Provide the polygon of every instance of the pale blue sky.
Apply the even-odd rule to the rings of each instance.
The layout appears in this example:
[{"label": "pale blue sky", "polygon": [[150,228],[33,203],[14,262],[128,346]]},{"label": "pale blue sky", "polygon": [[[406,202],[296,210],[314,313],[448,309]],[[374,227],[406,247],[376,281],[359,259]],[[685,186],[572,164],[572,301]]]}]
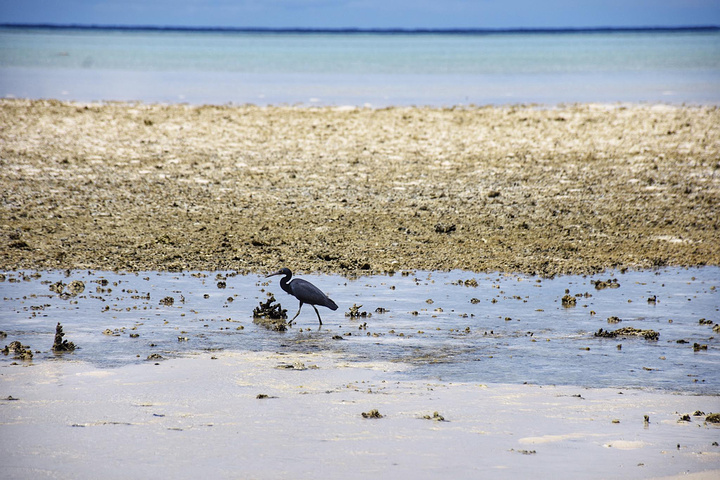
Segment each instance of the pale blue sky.
[{"label": "pale blue sky", "polygon": [[101,25],[134,25],[222,27],[381,28],[517,28],[596,27],[720,25],[720,0],[449,0],[144,0],[0,0],[0,23],[39,23]]}]

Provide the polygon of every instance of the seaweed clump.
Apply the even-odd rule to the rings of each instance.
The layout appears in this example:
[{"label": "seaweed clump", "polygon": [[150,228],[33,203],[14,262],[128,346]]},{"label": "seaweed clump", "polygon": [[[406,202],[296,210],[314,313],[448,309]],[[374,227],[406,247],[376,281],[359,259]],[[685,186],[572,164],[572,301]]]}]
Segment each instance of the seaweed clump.
[{"label": "seaweed clump", "polygon": [[713,423],[720,423],[720,413],[712,413],[708,415],[707,415],[705,419],[706,422]]},{"label": "seaweed clump", "polygon": [[602,280],[591,281],[590,283],[594,285],[596,290],[600,290],[608,288],[614,289],[621,287],[617,279],[613,278],[614,279],[609,279],[604,281]]},{"label": "seaweed clump", "polygon": [[368,412],[362,412],[362,417],[368,419],[378,419],[383,418],[383,415],[379,413],[378,409],[373,409]]},{"label": "seaweed clump", "polygon": [[270,295],[268,299],[265,303],[260,302],[259,306],[253,310],[253,318],[263,318],[275,320],[283,319],[287,319],[287,310],[282,308],[280,303],[273,303],[277,301],[273,295]]},{"label": "seaweed clump", "polygon": [[62,325],[58,322],[55,335],[54,342],[52,349],[55,352],[67,352],[74,351],[76,347],[74,343],[67,340],[62,340],[65,334],[63,331]]},{"label": "seaweed clump", "polygon": [[7,355],[13,353],[15,359],[24,360],[32,360],[33,356],[33,353],[29,346],[24,346],[18,341],[13,341],[2,350],[2,354]]},{"label": "seaweed clump", "polygon": [[77,280],[72,280],[66,287],[67,291],[71,296],[75,296],[80,294],[84,292],[85,288],[84,282]]},{"label": "seaweed clump", "polygon": [[170,306],[174,305],[174,298],[170,296],[167,296],[165,297],[159,301],[159,304],[165,306]]},{"label": "seaweed clump", "polygon": [[253,313],[253,322],[261,325],[271,330],[280,331],[285,331],[287,328],[286,318],[287,320],[287,310],[282,308],[281,304],[276,302],[275,296],[271,294],[268,298],[266,302],[260,302],[259,306],[254,308]]},{"label": "seaweed clump", "polygon": [[612,331],[600,329],[593,335],[596,337],[606,338],[629,337],[642,337],[647,340],[656,341],[659,339],[659,333],[653,330],[647,329],[648,330],[643,330],[632,327],[622,327],[622,328]]},{"label": "seaweed clump", "polygon": [[49,286],[49,290],[57,294],[62,299],[67,299],[78,295],[84,292],[85,288],[84,282],[78,280],[74,280],[67,284],[60,281],[53,283]]},{"label": "seaweed clump", "polygon": [[432,416],[428,415],[424,415],[422,418],[427,420],[431,420],[439,422],[444,422],[446,421],[444,417],[436,411],[435,411]]},{"label": "seaweed clump", "polygon": [[361,311],[360,308],[363,306],[361,305],[352,304],[354,306],[350,307],[349,311],[345,313],[345,316],[351,318],[363,318],[370,317],[373,315],[372,314],[365,311]]},{"label": "seaweed clump", "polygon": [[576,298],[568,294],[567,294],[562,297],[561,303],[564,308],[576,307],[577,302]]}]

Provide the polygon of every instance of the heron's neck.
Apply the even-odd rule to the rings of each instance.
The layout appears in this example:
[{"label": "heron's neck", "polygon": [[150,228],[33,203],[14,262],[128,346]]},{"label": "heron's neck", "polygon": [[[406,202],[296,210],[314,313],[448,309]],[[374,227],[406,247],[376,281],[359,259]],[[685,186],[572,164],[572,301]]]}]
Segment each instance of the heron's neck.
[{"label": "heron's neck", "polygon": [[280,280],[280,285],[283,290],[289,294],[292,294],[292,290],[290,286],[289,285],[289,281],[291,277],[287,275]]}]

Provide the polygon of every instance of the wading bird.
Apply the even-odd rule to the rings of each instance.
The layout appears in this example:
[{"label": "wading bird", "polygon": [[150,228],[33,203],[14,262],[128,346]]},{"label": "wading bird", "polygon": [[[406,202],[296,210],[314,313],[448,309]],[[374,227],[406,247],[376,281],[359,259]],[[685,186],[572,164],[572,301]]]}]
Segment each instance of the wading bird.
[{"label": "wading bird", "polygon": [[316,305],[324,306],[334,311],[338,308],[337,304],[310,282],[302,279],[295,279],[290,281],[293,275],[290,269],[286,268],[282,269],[274,273],[267,275],[266,278],[277,275],[285,275],[280,281],[280,286],[284,291],[298,299],[300,303],[300,307],[297,313],[287,324],[291,324],[300,313],[303,304],[310,304],[314,309],[317,315],[320,325],[322,325],[322,321]]}]

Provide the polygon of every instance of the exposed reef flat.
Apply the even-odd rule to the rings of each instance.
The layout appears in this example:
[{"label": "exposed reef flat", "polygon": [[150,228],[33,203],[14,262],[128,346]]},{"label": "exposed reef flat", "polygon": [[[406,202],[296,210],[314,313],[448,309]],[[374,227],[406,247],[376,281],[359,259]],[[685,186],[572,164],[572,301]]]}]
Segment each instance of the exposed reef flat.
[{"label": "exposed reef flat", "polygon": [[572,105],[546,109],[529,106],[454,108],[390,108],[386,109],[160,105],[117,103],[66,103],[55,101],[1,100],[0,105],[0,269],[195,270],[265,271],[289,264],[297,271],[380,272],[410,268],[427,270],[464,268],[476,271],[509,271],[543,275],[596,272],[610,267],[637,269],[669,265],[719,265],[720,145],[720,110],[716,107],[680,107],[661,105]]}]

